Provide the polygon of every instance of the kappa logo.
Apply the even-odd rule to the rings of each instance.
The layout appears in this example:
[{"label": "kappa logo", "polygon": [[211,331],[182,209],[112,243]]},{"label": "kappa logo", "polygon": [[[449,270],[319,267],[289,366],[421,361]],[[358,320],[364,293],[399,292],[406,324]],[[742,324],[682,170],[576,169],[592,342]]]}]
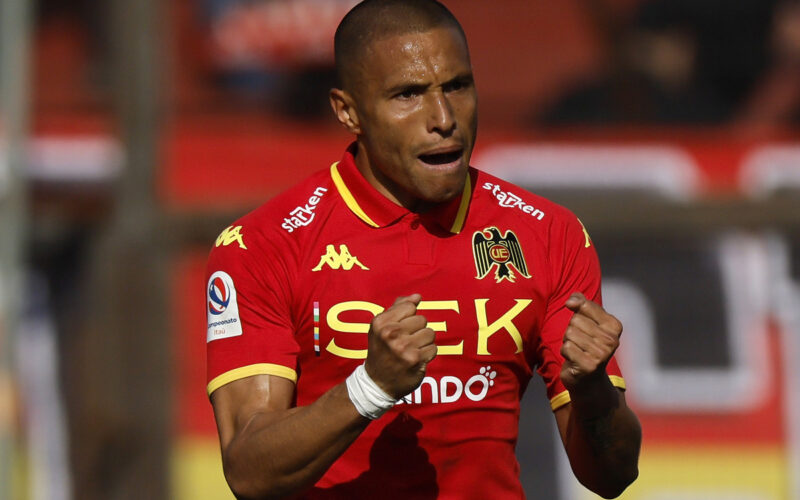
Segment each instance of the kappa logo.
[{"label": "kappa logo", "polygon": [[339,252],[337,252],[332,244],[326,245],[326,253],[322,255],[318,264],[311,271],[320,271],[326,263],[332,269],[337,270],[341,268],[347,271],[351,270],[355,265],[364,270],[369,270],[369,268],[363,265],[358,259],[350,253],[346,245],[343,244],[339,245]]},{"label": "kappa logo", "polygon": [[223,246],[227,246],[235,242],[237,243],[241,249],[247,249],[243,241],[243,237],[241,233],[242,227],[241,225],[235,227],[232,225],[223,230],[222,233],[217,237],[215,245],[216,247]]},{"label": "kappa logo", "polygon": [[323,195],[327,192],[327,188],[317,187],[308,201],[304,206],[298,206],[290,212],[290,216],[285,218],[281,226],[285,230],[290,233],[299,228],[308,225],[314,220],[315,214],[314,212]]},{"label": "kappa logo", "polygon": [[487,182],[483,184],[483,188],[490,191],[498,201],[498,204],[502,207],[517,208],[523,212],[530,215],[538,220],[542,220],[546,216],[544,212],[526,203],[517,195],[513,193],[501,190],[499,185],[498,185]]},{"label": "kappa logo", "polygon": [[484,279],[495,267],[495,280],[499,284],[504,278],[513,283],[517,279],[512,266],[525,278],[530,278],[522,250],[516,235],[510,230],[506,231],[505,235],[501,236],[499,229],[493,226],[480,231],[476,231],[473,236],[473,251],[477,273],[476,279]]}]

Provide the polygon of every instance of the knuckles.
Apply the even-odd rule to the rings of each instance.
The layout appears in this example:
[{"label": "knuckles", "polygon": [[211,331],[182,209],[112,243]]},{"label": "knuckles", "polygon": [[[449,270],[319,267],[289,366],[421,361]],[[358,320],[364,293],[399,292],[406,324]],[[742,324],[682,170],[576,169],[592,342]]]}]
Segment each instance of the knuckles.
[{"label": "knuckles", "polygon": [[610,316],[608,327],[612,332],[618,336],[620,336],[623,330],[623,326],[621,322],[614,316]]},{"label": "knuckles", "polygon": [[425,365],[436,356],[437,349],[434,343],[435,332],[427,326],[427,320],[425,316],[417,314],[416,305],[410,302],[399,302],[375,317],[371,320],[369,335],[369,347],[367,362],[372,361],[380,375],[375,374],[382,380],[388,381],[387,386],[391,388],[391,393],[402,395],[407,393],[418,385],[425,373]]},{"label": "knuckles", "polygon": [[616,317],[606,312],[599,305],[585,301],[578,309],[565,328],[560,354],[565,360],[561,370],[560,377],[566,384],[573,385],[586,376],[605,370],[605,366],[619,346],[623,325]]},{"label": "knuckles", "polygon": [[564,336],[565,340],[569,340],[573,339],[577,335],[578,335],[581,330],[575,325],[571,323],[566,327],[565,334]]},{"label": "knuckles", "polygon": [[613,336],[617,338],[620,337],[623,330],[623,326],[621,322],[614,315],[606,314],[602,321],[599,324],[604,331]]},{"label": "knuckles", "polygon": [[604,334],[596,339],[597,344],[601,347],[602,350],[609,353],[609,355],[614,353],[620,345],[619,336],[614,334]]},{"label": "knuckles", "polygon": [[604,345],[611,350],[614,351],[619,347],[619,339],[616,337],[608,337],[608,336],[604,338],[605,340]]},{"label": "knuckles", "polygon": [[404,321],[410,329],[409,333],[413,333],[420,330],[426,328],[427,320],[424,316],[420,315],[415,315],[405,319]]},{"label": "knuckles", "polygon": [[403,317],[398,320],[394,316],[386,314],[387,311],[376,316],[371,322],[370,328],[371,333],[385,339],[391,339],[405,334],[409,335],[421,330],[426,329],[427,323],[427,319],[421,315],[412,315]]},{"label": "knuckles", "polygon": [[398,323],[388,323],[384,325],[378,325],[373,328],[373,333],[385,341],[389,341],[398,337],[402,335],[402,326]]},{"label": "knuckles", "polygon": [[564,341],[561,346],[560,353],[565,359],[569,359],[572,357],[570,353],[572,349],[572,343],[567,341]]},{"label": "knuckles", "polygon": [[374,317],[371,322],[371,327],[370,327],[373,332],[379,332],[383,330],[386,324],[390,322],[388,316],[382,313]]},{"label": "knuckles", "polygon": [[423,360],[421,354],[419,350],[403,350],[401,357],[409,367],[415,367],[420,364]]}]

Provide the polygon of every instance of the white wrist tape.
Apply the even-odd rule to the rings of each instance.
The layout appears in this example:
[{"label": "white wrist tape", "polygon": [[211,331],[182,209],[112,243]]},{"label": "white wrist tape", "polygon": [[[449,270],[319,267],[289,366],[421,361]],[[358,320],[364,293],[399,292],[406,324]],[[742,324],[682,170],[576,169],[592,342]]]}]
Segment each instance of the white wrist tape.
[{"label": "white wrist tape", "polygon": [[358,366],[350,376],[346,380],[349,397],[360,414],[365,417],[374,420],[378,418],[394,406],[397,401],[382,390],[367,373],[363,364]]}]

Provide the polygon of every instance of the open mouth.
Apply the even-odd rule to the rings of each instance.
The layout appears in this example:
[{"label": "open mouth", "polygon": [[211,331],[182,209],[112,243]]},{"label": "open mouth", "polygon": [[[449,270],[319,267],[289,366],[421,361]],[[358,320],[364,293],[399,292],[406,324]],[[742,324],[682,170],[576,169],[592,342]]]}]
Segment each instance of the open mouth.
[{"label": "open mouth", "polygon": [[420,160],[431,165],[446,165],[457,161],[461,158],[463,150],[459,149],[451,152],[449,152],[419,155]]}]

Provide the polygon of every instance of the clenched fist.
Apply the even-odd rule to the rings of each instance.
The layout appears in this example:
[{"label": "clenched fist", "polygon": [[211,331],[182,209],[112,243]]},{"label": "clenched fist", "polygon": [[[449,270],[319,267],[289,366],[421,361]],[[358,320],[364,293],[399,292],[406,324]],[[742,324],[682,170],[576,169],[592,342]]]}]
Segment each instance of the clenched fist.
[{"label": "clenched fist", "polygon": [[427,321],[424,316],[417,314],[417,307],[421,299],[419,293],[404,297],[398,297],[393,305],[372,320],[368,336],[368,351],[365,366],[368,375],[389,395],[398,399],[408,394],[418,387],[425,375],[426,365],[434,359],[437,353],[434,330],[427,328]]},{"label": "clenched fist", "polygon": [[618,319],[604,310],[600,305],[589,300],[580,293],[575,293],[566,302],[566,307],[575,313],[571,319],[565,331],[562,347],[560,352],[565,359],[561,370],[560,377],[567,390],[572,390],[578,387],[583,380],[589,379],[599,376],[605,376],[606,365],[618,347],[622,329],[622,325]]}]

